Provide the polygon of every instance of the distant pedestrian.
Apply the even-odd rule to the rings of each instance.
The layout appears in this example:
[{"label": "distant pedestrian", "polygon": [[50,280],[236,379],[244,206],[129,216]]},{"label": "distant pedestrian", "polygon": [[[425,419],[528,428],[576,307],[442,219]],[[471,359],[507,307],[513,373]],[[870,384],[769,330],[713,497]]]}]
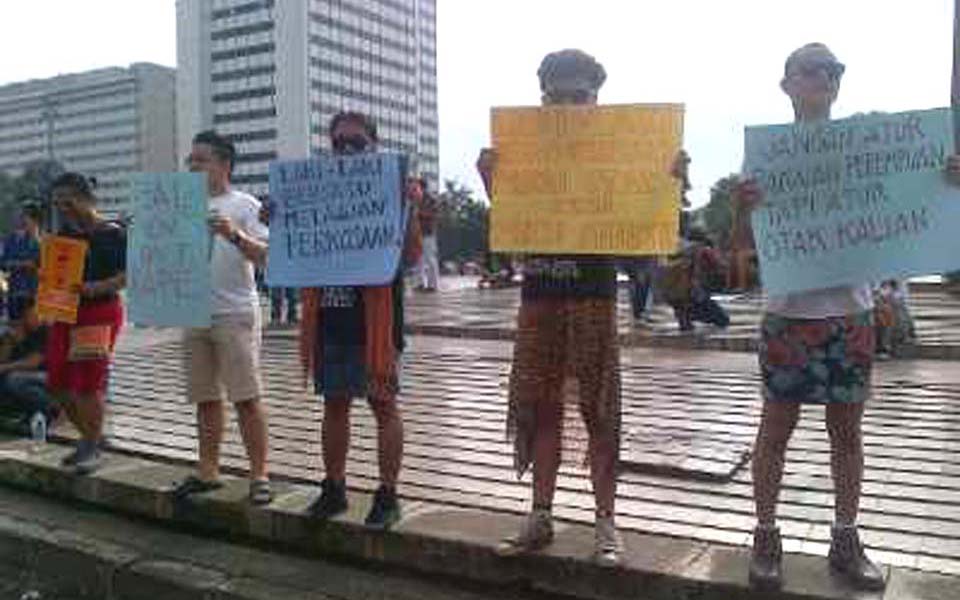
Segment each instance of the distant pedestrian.
[{"label": "distant pedestrian", "polygon": [[438,291],[440,270],[439,263],[438,230],[440,208],[437,197],[429,190],[426,179],[420,177],[419,182],[421,200],[418,208],[418,212],[423,240],[423,251],[419,266],[419,286],[420,291],[433,292]]},{"label": "distant pedestrian", "polygon": [[7,236],[3,243],[3,252],[0,258],[0,266],[8,277],[8,289],[6,303],[9,322],[19,321],[23,315],[25,306],[33,303],[37,290],[40,255],[40,224],[42,215],[39,208],[31,205],[23,208],[19,216],[16,231]]},{"label": "distant pedestrian", "polygon": [[[298,322],[299,290],[291,287],[273,286],[268,289],[271,311],[271,324],[280,324],[284,322],[289,325],[294,325]],[[259,213],[260,222],[268,228],[272,206],[269,197],[265,195],[259,198],[261,205]],[[266,288],[266,282],[262,280],[261,285]],[[263,267],[259,271],[263,274]]]}]

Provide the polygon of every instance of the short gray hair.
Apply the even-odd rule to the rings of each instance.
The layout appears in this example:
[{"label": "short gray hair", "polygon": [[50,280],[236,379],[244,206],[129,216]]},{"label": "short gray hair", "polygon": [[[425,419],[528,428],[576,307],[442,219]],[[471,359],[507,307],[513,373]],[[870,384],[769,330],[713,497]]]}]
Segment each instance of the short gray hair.
[{"label": "short gray hair", "polygon": [[839,79],[845,71],[845,67],[825,44],[817,42],[806,44],[795,50],[789,55],[785,62],[784,69],[784,76],[788,76],[792,67],[803,59],[804,54],[812,52],[816,52],[824,58],[829,68],[829,74],[833,77]]},{"label": "short gray hair", "polygon": [[576,81],[579,89],[596,93],[606,80],[606,72],[602,65],[592,56],[578,49],[566,49],[548,54],[543,60],[537,72],[542,93],[549,93]]}]

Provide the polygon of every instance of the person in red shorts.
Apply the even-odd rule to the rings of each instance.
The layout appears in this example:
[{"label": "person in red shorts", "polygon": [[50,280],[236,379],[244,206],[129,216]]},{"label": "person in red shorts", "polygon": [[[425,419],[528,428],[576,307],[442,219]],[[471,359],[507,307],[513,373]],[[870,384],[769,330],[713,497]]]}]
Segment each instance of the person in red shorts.
[{"label": "person in red shorts", "polygon": [[54,323],[47,342],[48,391],[60,400],[68,417],[81,435],[75,451],[63,459],[63,466],[75,468],[79,474],[90,474],[99,467],[101,458],[99,448],[103,433],[104,403],[110,365],[116,340],[124,320],[120,291],[125,286],[126,250],[126,233],[123,227],[102,217],[96,210],[95,181],[76,173],[65,173],[53,182],[52,199],[64,222],[59,234],[88,242],[76,324]]}]

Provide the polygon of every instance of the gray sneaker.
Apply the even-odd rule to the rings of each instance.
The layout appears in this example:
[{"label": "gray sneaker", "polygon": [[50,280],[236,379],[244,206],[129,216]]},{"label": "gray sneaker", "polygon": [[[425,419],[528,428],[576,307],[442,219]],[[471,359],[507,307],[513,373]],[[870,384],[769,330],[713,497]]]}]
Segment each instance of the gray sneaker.
[{"label": "gray sneaker", "polygon": [[763,527],[759,525],[754,530],[753,538],[754,538],[749,568],[749,581],[752,586],[762,589],[779,589],[782,585],[782,543],[779,529],[775,527]]},{"label": "gray sneaker", "polygon": [[832,542],[828,557],[829,563],[832,571],[846,579],[851,585],[860,590],[869,591],[883,591],[886,586],[883,570],[867,557],[856,527],[840,527],[835,525],[832,530]]},{"label": "gray sneaker", "polygon": [[501,556],[514,556],[525,553],[538,551],[551,543],[554,536],[551,513],[546,510],[533,510],[527,517],[523,524],[519,533],[515,536],[505,539],[496,549],[497,554]]},{"label": "gray sneaker", "polygon": [[607,517],[597,517],[595,525],[595,552],[594,557],[597,564],[606,567],[613,567],[618,565],[620,561],[623,546],[621,538],[615,527],[614,519],[611,515]]}]

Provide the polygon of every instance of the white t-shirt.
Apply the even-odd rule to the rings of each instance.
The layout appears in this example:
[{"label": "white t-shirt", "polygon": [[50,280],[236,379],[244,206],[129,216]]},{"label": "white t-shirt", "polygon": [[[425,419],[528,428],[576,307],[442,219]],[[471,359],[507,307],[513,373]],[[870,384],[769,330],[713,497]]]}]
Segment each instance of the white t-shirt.
[{"label": "white t-shirt", "polygon": [[844,286],[769,297],[767,303],[767,312],[784,317],[798,319],[819,319],[857,314],[871,310],[874,306],[872,290],[869,284],[858,286]]},{"label": "white t-shirt", "polygon": [[[256,313],[259,307],[259,298],[255,281],[254,264],[245,258],[236,246],[222,236],[214,234],[211,256],[212,284],[212,315]],[[260,202],[251,195],[235,190],[231,190],[221,195],[209,199],[209,209],[229,218],[237,228],[250,237],[263,241],[268,240],[269,230],[259,220]]]}]

